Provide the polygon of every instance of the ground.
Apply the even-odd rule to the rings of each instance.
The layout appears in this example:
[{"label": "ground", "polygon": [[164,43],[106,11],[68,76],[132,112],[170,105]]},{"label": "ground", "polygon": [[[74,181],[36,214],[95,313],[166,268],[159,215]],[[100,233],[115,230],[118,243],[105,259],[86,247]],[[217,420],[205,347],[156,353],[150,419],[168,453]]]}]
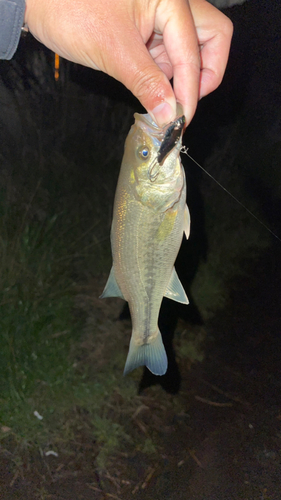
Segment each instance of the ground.
[{"label": "ground", "polygon": [[[228,307],[202,327],[189,325],[190,329],[206,332],[205,359],[200,362],[189,362],[178,356],[179,368],[182,379],[178,394],[169,394],[158,384],[146,388],[139,395],[133,394],[134,406],[124,404],[120,395],[111,411],[122,413],[123,430],[134,428],[138,434],[140,443],[139,450],[125,443],[111,455],[104,468],[96,466],[96,445],[87,433],[87,427],[77,430],[66,452],[48,456],[26,450],[19,463],[15,463],[17,456],[11,445],[2,448],[0,481],[1,497],[6,500],[23,499],[81,500],[88,499],[143,500],[174,499],[203,500],[280,500],[281,454],[281,408],[279,396],[281,380],[280,359],[280,321],[279,308],[280,286],[280,246],[278,241],[255,265],[247,265],[247,276],[231,282],[232,292]],[[114,331],[119,328],[126,337],[130,335],[130,322],[116,320],[122,303],[112,300],[103,302],[98,311],[99,322],[114,322]],[[178,328],[182,333],[189,326],[180,321]],[[96,280],[93,288],[103,286]],[[85,340],[89,357],[91,349]]]}]

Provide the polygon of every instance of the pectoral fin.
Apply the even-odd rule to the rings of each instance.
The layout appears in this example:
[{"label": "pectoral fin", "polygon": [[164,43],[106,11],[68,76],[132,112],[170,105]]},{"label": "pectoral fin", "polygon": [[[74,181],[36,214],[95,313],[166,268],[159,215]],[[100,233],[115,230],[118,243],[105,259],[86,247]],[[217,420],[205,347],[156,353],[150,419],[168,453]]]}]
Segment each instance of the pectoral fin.
[{"label": "pectoral fin", "polygon": [[184,216],[184,232],[187,239],[189,238],[190,232],[190,213],[187,205],[185,205]]},{"label": "pectoral fin", "polygon": [[112,267],[109,276],[109,277],[103,292],[100,297],[100,298],[113,297],[119,297],[125,300],[123,295],[116,281],[114,273],[114,269],[112,265]]},{"label": "pectoral fin", "polygon": [[174,266],[171,276],[170,281],[167,288],[165,293],[164,296],[172,300],[185,304],[189,304],[189,302],[183,287],[180,281],[176,272],[175,268]]}]

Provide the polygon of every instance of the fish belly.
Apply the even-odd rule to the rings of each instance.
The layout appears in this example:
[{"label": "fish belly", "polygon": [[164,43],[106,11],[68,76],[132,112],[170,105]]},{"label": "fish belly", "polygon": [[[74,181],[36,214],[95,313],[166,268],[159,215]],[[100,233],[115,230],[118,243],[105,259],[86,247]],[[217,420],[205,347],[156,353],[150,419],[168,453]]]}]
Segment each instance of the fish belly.
[{"label": "fish belly", "polygon": [[175,260],[181,244],[183,233],[183,215],[185,204],[185,190],[183,190],[180,200],[170,209],[165,212],[159,213],[143,205],[127,192],[123,191],[117,193],[111,235],[114,272],[116,281],[124,297],[128,302],[131,314],[133,328],[129,354],[125,368],[125,372],[131,371],[137,366],[144,364],[155,374],[164,374],[167,368],[167,360],[158,326],[158,316],[162,300],[170,280]]}]

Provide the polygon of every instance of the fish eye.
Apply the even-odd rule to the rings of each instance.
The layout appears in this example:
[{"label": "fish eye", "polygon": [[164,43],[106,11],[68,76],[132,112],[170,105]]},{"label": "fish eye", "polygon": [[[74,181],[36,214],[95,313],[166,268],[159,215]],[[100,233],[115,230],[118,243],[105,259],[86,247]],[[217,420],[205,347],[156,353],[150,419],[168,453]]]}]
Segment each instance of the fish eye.
[{"label": "fish eye", "polygon": [[148,159],[150,155],[150,151],[148,147],[143,145],[138,148],[137,153],[138,157],[143,160],[147,160]]}]

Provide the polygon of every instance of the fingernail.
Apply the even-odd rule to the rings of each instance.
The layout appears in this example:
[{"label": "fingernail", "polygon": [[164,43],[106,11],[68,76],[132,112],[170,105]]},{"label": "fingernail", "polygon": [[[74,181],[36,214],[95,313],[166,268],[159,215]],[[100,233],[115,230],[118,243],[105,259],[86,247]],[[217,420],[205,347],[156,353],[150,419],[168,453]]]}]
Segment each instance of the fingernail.
[{"label": "fingernail", "polygon": [[155,122],[161,127],[167,124],[172,121],[175,117],[175,112],[172,108],[170,104],[166,102],[163,102],[155,107],[152,111],[151,114]]}]

